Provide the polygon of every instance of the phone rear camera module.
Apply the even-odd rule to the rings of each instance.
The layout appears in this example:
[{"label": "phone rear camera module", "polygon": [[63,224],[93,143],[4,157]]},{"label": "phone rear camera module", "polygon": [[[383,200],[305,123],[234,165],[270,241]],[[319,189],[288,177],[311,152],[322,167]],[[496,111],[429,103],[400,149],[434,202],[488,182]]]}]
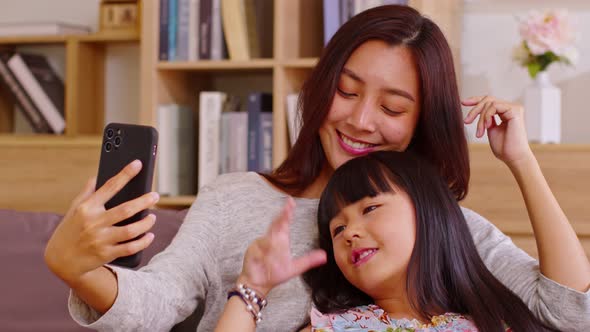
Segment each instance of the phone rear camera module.
[{"label": "phone rear camera module", "polygon": [[111,152],[113,148],[113,146],[111,142],[106,142],[104,146],[106,152]]},{"label": "phone rear camera module", "polygon": [[107,138],[110,139],[114,136],[114,130],[110,128],[109,128],[106,133]]},{"label": "phone rear camera module", "polygon": [[115,147],[119,147],[122,141],[122,138],[120,136],[116,136],[118,137],[115,137],[114,142]]}]

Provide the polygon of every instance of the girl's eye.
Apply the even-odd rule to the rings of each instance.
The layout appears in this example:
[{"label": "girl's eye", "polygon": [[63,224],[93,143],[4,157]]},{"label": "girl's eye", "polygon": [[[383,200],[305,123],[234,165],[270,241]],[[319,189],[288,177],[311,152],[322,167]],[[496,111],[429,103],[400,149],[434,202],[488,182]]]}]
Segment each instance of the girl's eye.
[{"label": "girl's eye", "polygon": [[357,96],[356,94],[352,93],[350,93],[346,92],[339,88],[337,88],[338,93],[344,97],[347,98],[349,98]]},{"label": "girl's eye", "polygon": [[371,205],[363,209],[362,214],[364,215],[369,213],[374,210],[378,208],[378,205]]},{"label": "girl's eye", "polygon": [[339,225],[341,226],[338,226],[334,228],[332,237],[334,237],[340,233],[345,229],[345,226],[343,225]]}]

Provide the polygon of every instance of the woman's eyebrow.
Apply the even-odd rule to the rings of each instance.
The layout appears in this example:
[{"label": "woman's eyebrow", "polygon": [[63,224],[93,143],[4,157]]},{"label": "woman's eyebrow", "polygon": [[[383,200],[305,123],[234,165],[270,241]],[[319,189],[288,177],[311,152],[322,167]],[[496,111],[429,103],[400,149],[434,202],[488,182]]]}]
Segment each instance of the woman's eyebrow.
[{"label": "woman's eyebrow", "polygon": [[[406,91],[400,89],[394,88],[386,88],[381,90],[389,94],[403,97],[413,102],[415,102],[415,98],[409,93]],[[361,78],[355,73],[349,69],[347,68],[343,68],[342,73],[343,74],[347,76],[356,81],[364,84],[366,82]]]}]

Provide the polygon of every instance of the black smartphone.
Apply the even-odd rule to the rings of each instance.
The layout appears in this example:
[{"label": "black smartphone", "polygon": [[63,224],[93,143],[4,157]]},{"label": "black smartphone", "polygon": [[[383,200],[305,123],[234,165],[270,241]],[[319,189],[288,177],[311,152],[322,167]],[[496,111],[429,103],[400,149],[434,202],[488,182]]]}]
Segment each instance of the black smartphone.
[{"label": "black smartphone", "polygon": [[[104,205],[107,210],[146,194],[151,191],[157,150],[158,132],[154,127],[119,123],[110,123],[104,129],[100,159],[97,178],[96,189],[102,187],[108,180],[116,175],[127,165],[138,158],[142,163],[142,169],[129,183]],[[138,266],[141,261],[141,252],[132,255],[118,258],[110,263],[131,268]],[[116,224],[116,226],[123,226],[141,220],[147,216],[148,210],[143,210],[131,217]]]}]

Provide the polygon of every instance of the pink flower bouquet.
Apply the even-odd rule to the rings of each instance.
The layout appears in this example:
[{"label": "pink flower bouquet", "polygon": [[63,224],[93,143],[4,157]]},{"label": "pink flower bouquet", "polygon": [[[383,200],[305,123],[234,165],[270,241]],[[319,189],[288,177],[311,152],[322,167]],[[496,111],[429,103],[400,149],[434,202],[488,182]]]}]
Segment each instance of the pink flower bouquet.
[{"label": "pink flower bouquet", "polygon": [[575,37],[572,26],[568,17],[568,13],[564,10],[548,10],[544,12],[532,11],[527,15],[519,20],[519,30],[522,42],[514,48],[513,59],[523,66],[527,68],[531,77],[535,78],[538,73],[546,70],[549,65],[554,62],[561,62],[569,65],[573,65],[577,62],[578,56],[577,49],[573,46]]}]

